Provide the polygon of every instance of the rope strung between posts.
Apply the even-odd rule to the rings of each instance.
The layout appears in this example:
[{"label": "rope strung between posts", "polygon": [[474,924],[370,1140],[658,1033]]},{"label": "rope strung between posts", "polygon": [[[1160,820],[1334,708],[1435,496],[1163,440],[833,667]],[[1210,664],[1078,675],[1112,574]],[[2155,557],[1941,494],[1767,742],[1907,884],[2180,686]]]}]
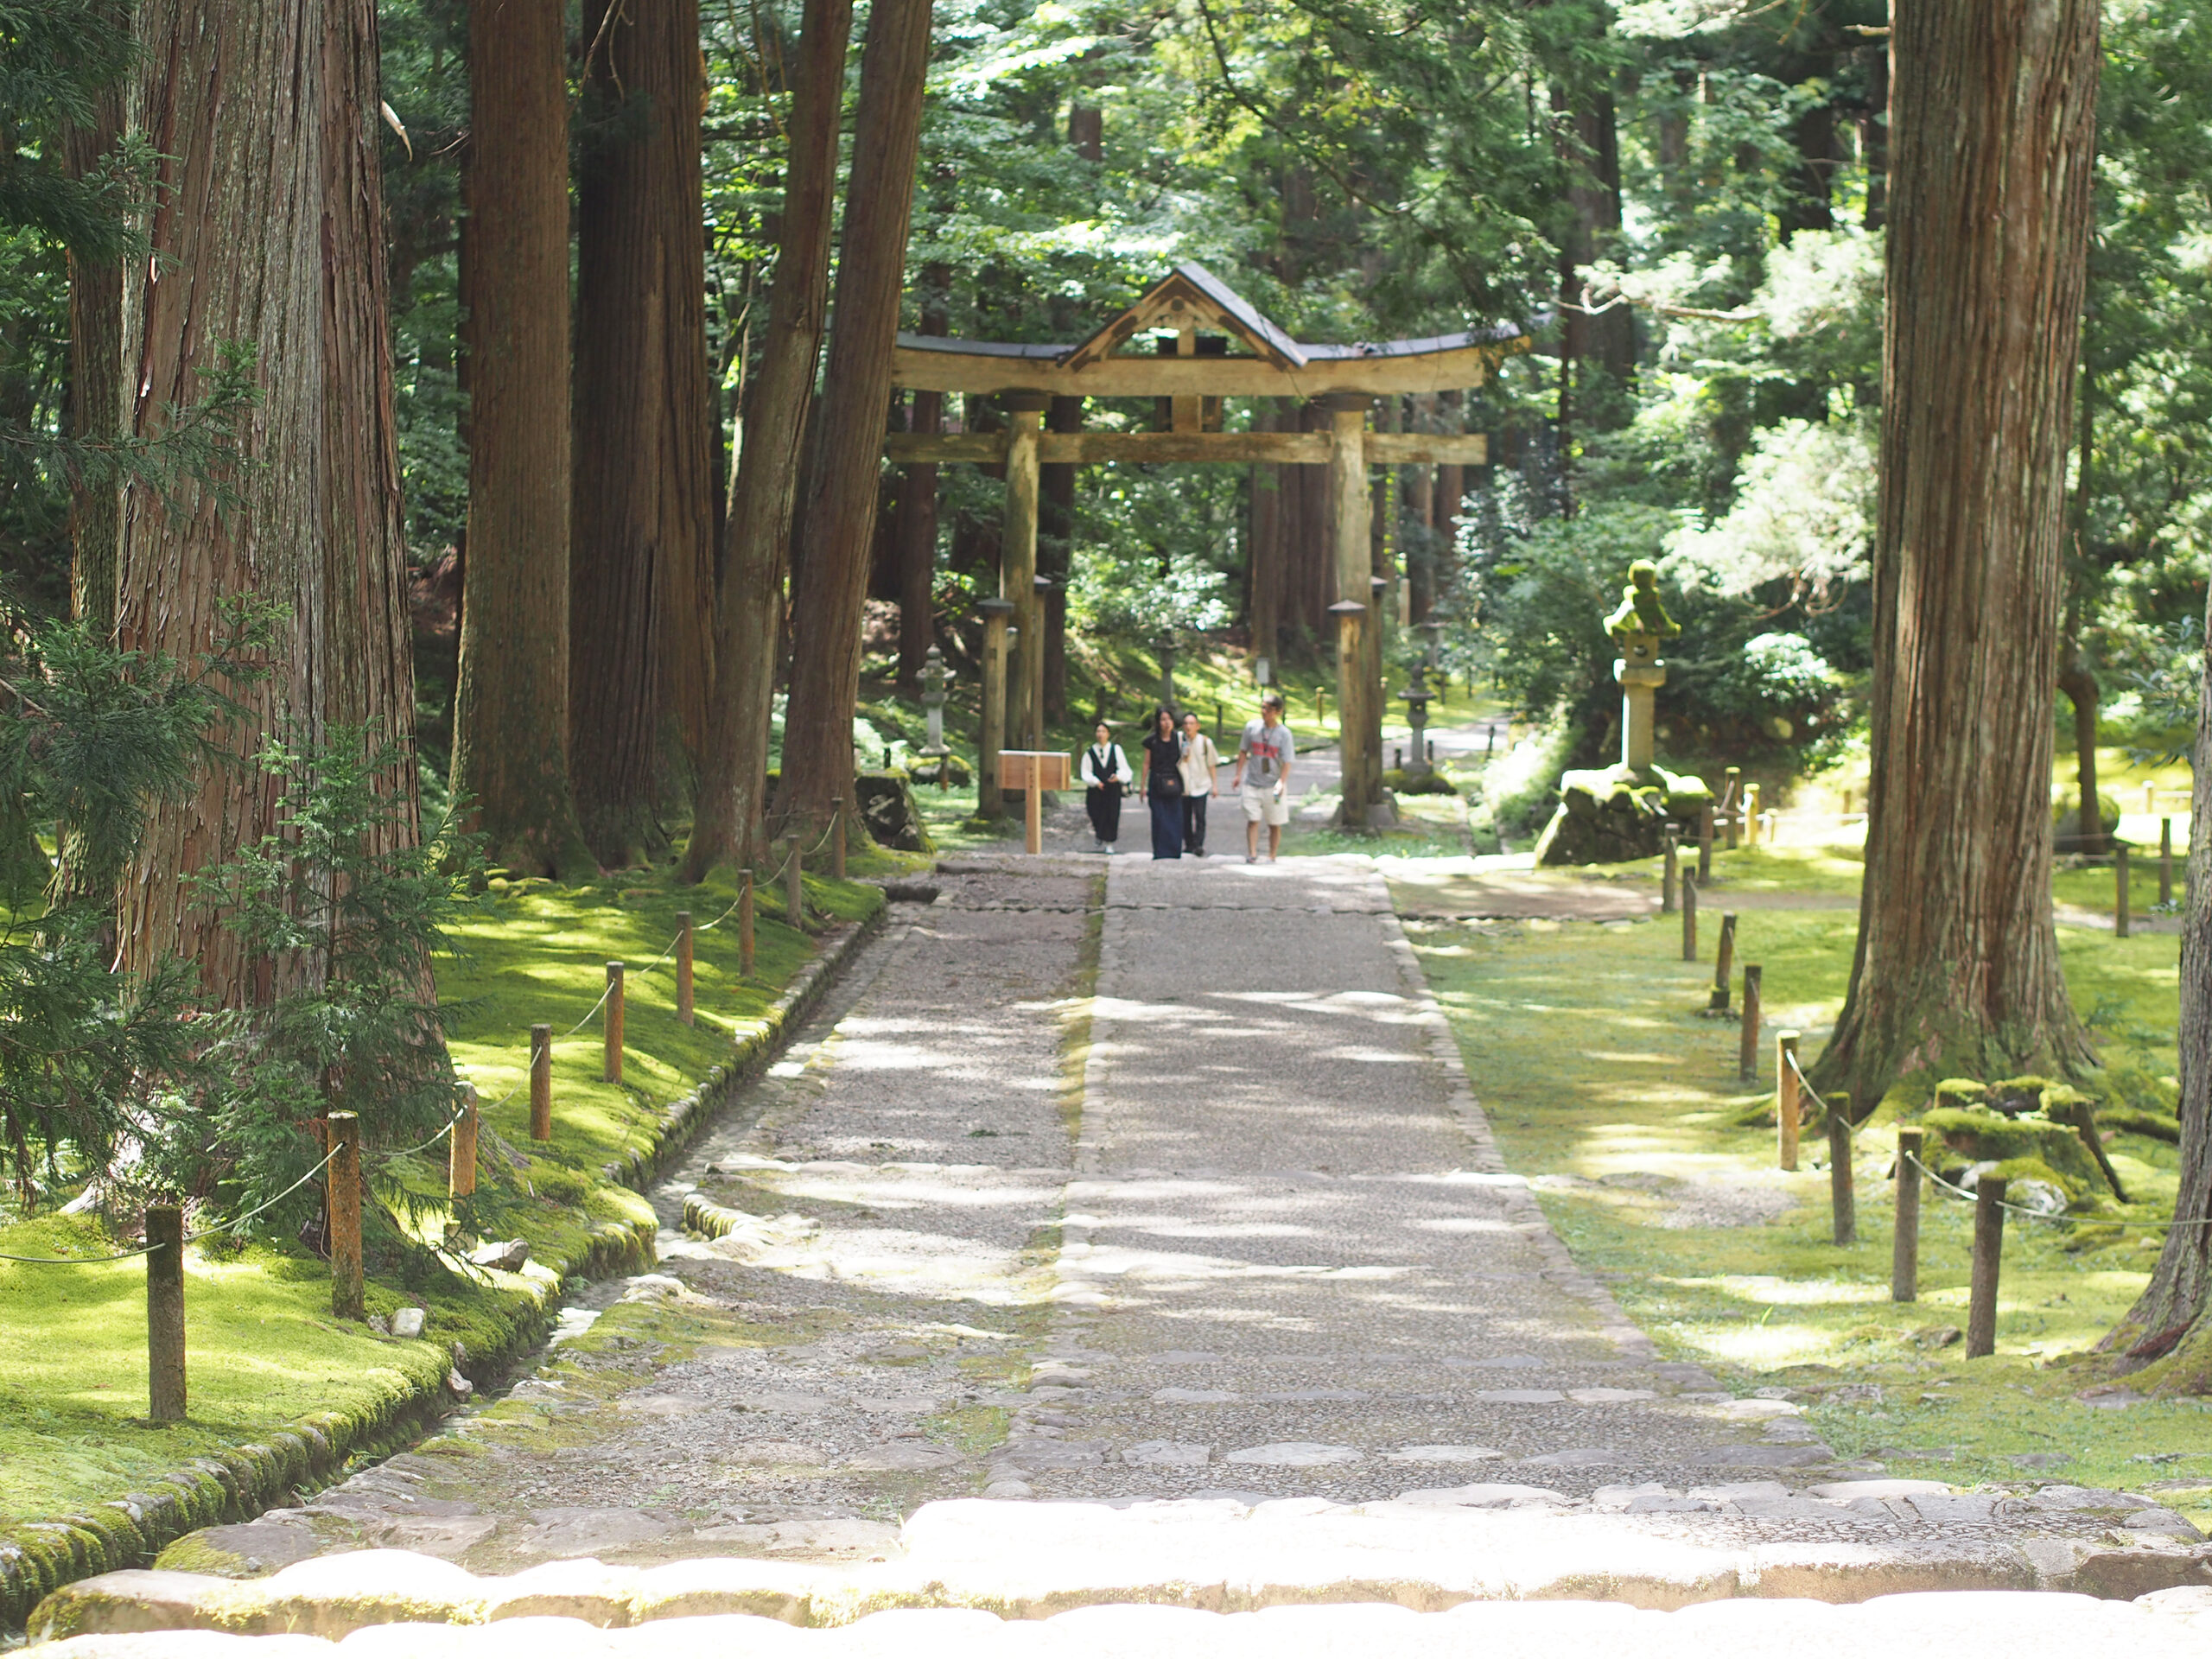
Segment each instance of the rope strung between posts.
[{"label": "rope strung between posts", "polygon": [[[2018,1205],[2007,1200],[1999,1200],[2000,1208],[2037,1219],[2090,1221],[2097,1224],[2169,1231],[2188,1227],[2212,1226],[2212,1217],[2177,1218],[2169,1222],[2099,1217],[2067,1217]],[[1951,1196],[1970,1203],[1978,1202],[1977,1193],[1946,1180],[1913,1154],[1906,1153],[1903,1156],[1938,1187]]]},{"label": "rope strung between posts", "polygon": [[[335,1147],[317,1163],[285,1189],[251,1210],[229,1222],[198,1230],[181,1241],[188,1244],[219,1233],[234,1233],[245,1224],[270,1208],[322,1172],[337,1154]],[[0,1253],[0,1261],[34,1265],[92,1265],[133,1260],[150,1254],[161,1246],[149,1246],[137,1249],[104,1256],[76,1258],[49,1258]]]},{"label": "rope strung between posts", "polygon": [[[237,1217],[196,1230],[181,1241],[188,1245],[219,1234],[232,1234],[322,1173],[337,1154],[334,1147],[308,1171],[278,1193]],[[139,1259],[162,1246],[150,1246],[105,1255],[76,1258],[32,1256],[0,1252],[0,1262],[28,1265],[100,1265]],[[427,1150],[448,1135],[468,1109],[469,1102],[463,1096],[448,1121],[429,1137],[417,1145],[385,1154],[393,1158],[409,1157]],[[600,1015],[613,991],[614,982],[610,977],[594,1004],[556,1041],[575,1036]],[[671,958],[683,936],[679,931],[655,959],[634,973],[637,977],[649,974]],[[735,913],[744,900],[742,889],[722,912],[692,932],[709,931]],[[836,815],[805,856],[810,856],[827,845],[838,823]],[[524,1085],[519,1082],[480,1110],[490,1111],[512,1099]],[[761,885],[772,886],[786,870],[792,850],[787,847],[783,862]]]},{"label": "rope strung between posts", "polygon": [[1833,1110],[1815,1089],[1802,1070],[1795,1052],[1785,1050],[1785,1056],[1803,1091],[1809,1095],[1824,1116],[1833,1116]]},{"label": "rope strung between posts", "polygon": [[[1904,1157],[1945,1193],[1969,1203],[1979,1202],[1974,1192],[1944,1179],[1913,1154],[1904,1153]],[[2179,1218],[2169,1222],[2124,1219],[2106,1220],[2103,1224],[2165,1231],[2187,1227],[2212,1225],[2212,1217]],[[2084,1217],[2067,1217],[2007,1200],[1999,1200],[2001,1209],[2040,1220],[2071,1219],[2081,1220]],[[1794,1054],[1788,1055],[1790,1067],[1803,1089],[1826,1115],[1831,1109],[1813,1088]]]}]

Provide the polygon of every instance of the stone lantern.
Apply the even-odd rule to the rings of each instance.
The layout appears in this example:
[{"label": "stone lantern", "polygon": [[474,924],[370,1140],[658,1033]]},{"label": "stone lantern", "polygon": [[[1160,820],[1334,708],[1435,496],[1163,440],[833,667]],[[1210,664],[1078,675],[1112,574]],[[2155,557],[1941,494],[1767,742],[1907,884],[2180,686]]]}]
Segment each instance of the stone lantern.
[{"label": "stone lantern", "polygon": [[949,787],[948,758],[950,752],[944,739],[944,710],[947,697],[947,687],[950,676],[944,662],[940,648],[933,643],[928,650],[921,677],[923,691],[921,699],[926,711],[927,741],[922,752],[925,756],[934,757],[938,763],[938,781],[941,791]]},{"label": "stone lantern", "polygon": [[1429,672],[1435,673],[1440,667],[1440,645],[1445,626],[1441,621],[1432,619],[1415,625],[1425,638],[1425,665]]},{"label": "stone lantern", "polygon": [[1417,662],[1412,671],[1409,684],[1397,694],[1408,705],[1411,739],[1411,758],[1403,767],[1405,780],[1408,785],[1426,779],[1431,773],[1426,740],[1427,708],[1433,695],[1426,684],[1425,667]]},{"label": "stone lantern", "polygon": [[1160,694],[1161,705],[1173,709],[1178,706],[1174,677],[1177,642],[1172,634],[1164,632],[1154,644],[1160,666]]}]

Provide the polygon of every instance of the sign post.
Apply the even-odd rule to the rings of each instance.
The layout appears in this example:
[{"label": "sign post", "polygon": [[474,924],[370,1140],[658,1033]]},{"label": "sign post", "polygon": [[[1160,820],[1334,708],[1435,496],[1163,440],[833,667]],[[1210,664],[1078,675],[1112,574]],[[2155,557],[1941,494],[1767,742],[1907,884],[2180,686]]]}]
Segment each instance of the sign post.
[{"label": "sign post", "polygon": [[1071,786],[1071,758],[1065,753],[1037,751],[1007,750],[999,753],[1001,782],[1004,788],[1025,790],[1025,850],[1033,855],[1041,852],[1041,797],[1046,790],[1065,790]]}]

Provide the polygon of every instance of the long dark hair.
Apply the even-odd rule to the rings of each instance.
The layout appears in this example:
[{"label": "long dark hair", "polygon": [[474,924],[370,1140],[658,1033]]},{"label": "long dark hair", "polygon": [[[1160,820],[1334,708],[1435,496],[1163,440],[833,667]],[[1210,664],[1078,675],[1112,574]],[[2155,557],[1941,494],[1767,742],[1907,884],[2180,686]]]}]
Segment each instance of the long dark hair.
[{"label": "long dark hair", "polygon": [[1160,722],[1165,720],[1167,723],[1166,735],[1175,736],[1179,723],[1173,710],[1166,705],[1161,705],[1156,710],[1151,731],[1147,735],[1156,738],[1162,734]]}]

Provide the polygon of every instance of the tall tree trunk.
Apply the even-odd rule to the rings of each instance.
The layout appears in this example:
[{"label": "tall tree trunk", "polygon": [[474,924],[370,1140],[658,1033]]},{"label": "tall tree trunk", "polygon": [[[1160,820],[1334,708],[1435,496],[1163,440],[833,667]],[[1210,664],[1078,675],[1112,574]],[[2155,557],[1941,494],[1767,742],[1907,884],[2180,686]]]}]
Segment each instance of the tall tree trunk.
[{"label": "tall tree trunk", "polygon": [[748,391],[745,435],[731,488],[723,574],[715,608],[715,678],[694,826],[683,865],[683,880],[696,883],[716,864],[755,857],[764,807],[789,535],[810,413],[829,288],[842,100],[853,0],[805,0],[793,92],[779,254],[771,285],[769,321],[762,362]]},{"label": "tall tree trunk", "polygon": [[[1071,568],[1077,467],[1071,464],[1054,463],[1039,467],[1039,573],[1052,579],[1042,606],[1046,633],[1043,668],[1044,719],[1047,726],[1067,719],[1066,594]],[[1046,429],[1057,433],[1079,433],[1084,423],[1085,399],[1073,397],[1054,397],[1046,413]]]},{"label": "tall tree trunk", "polygon": [[[938,472],[936,462],[918,462],[906,465],[898,494],[897,558],[899,575],[900,632],[899,686],[900,695],[914,699],[921,695],[921,677],[934,636],[934,577],[938,524]],[[933,264],[921,272],[919,333],[941,337],[949,331],[949,267]],[[918,391],[910,394],[907,429],[915,433],[938,434],[944,429],[944,393]]]},{"label": "tall tree trunk", "polygon": [[[2100,1346],[2133,1359],[2156,1363],[2130,1380],[2147,1391],[2201,1395],[2212,1389],[2212,1227],[2201,1220],[2212,1214],[2212,835],[2190,834],[2186,913],[2180,947],[2178,1053],[2180,1168],[2173,1215],[2199,1223],[2169,1230],[2150,1282],[2133,1307]],[[2201,677],[2200,707],[2194,757],[2192,824],[2212,824],[2212,632],[2208,632]]]},{"label": "tall tree trunk", "polygon": [[660,843],[660,812],[689,794],[705,733],[714,613],[712,395],[706,349],[699,117],[702,89],[696,0],[663,0],[647,6],[592,0],[584,11],[586,106],[601,119],[579,162],[571,579],[571,774],[583,832],[602,865],[622,865]]},{"label": "tall tree trunk", "polygon": [[[370,0],[240,6],[205,0],[144,0],[135,15],[141,56],[125,118],[163,156],[148,258],[130,262],[122,315],[132,433],[156,436],[169,404],[192,403],[225,340],[254,346],[264,400],[243,433],[234,505],[188,480],[162,494],[137,484],[123,494],[117,635],[124,646],[190,658],[220,638],[224,602],[252,596],[271,603],[281,620],[283,658],[272,679],[237,689],[245,713],[228,741],[241,757],[273,734],[314,744],[351,725],[411,736],[413,702],[387,310],[377,125],[378,38]],[[124,966],[142,971],[175,957],[198,962],[210,1002],[242,1007],[319,976],[318,962],[256,964],[191,897],[187,876],[231,856],[274,828],[274,785],[247,769],[212,764],[186,798],[158,805],[125,886],[118,931]],[[414,801],[412,758],[387,785]],[[410,810],[399,834],[417,834]]]},{"label": "tall tree trunk", "polygon": [[2107,850],[2099,800],[2097,735],[2101,688],[2076,639],[2069,636],[2063,643],[2061,659],[2063,666],[2056,685],[2069,698],[2073,709],[2077,788],[2077,851],[2097,855]]},{"label": "tall tree trunk", "polygon": [[[69,257],[70,308],[70,430],[80,439],[114,441],[123,429],[122,306],[124,270],[121,258],[88,257],[73,250]],[[70,510],[73,613],[106,639],[115,629],[121,494],[116,480],[86,478],[73,483]],[[100,90],[88,124],[72,124],[63,131],[63,162],[70,177],[81,180],[93,172],[120,137],[125,90],[120,82]],[[110,16],[113,28],[129,27],[118,7]]]},{"label": "tall tree trunk", "polygon": [[804,511],[808,545],[794,594],[794,656],[779,811],[788,822],[825,823],[833,801],[854,799],[852,730],[860,665],[861,609],[905,267],[931,32],[931,0],[874,0],[863,54],[852,165],[835,289],[836,329],[830,344],[819,422],[821,436]]},{"label": "tall tree trunk", "polygon": [[1860,118],[1859,130],[1860,155],[1866,176],[1863,226],[1868,230],[1881,229],[1886,222],[1889,175],[1890,92],[1889,60],[1886,51],[1878,47],[1868,48],[1871,56],[1868,109]]},{"label": "tall tree trunk", "polygon": [[2049,793],[2059,622],[2064,466],[2085,276],[2099,52],[2095,0],[1929,0],[1897,10],[1891,41],[1895,127],[1874,606],[1869,819],[1858,947],[1848,997],[1817,1079],[1870,1106],[1907,1073],[1999,1075],[1990,1067],[2071,1071],[2092,1058],[2065,991],[2051,914]]},{"label": "tall tree trunk", "polygon": [[532,875],[587,873],[594,863],[577,821],[569,777],[570,450],[568,129],[564,12],[562,0],[474,0],[470,9],[471,116],[460,264],[462,346],[469,372],[469,498],[451,777],[493,864]]}]

